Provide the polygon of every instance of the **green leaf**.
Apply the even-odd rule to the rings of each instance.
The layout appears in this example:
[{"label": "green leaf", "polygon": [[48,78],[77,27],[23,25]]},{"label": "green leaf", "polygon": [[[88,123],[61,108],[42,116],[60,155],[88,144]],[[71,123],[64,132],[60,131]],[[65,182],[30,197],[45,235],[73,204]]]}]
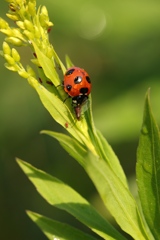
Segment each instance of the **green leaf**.
[{"label": "green leaf", "polygon": [[137,179],[139,195],[144,216],[149,227],[155,239],[160,239],[160,139],[159,130],[155,120],[151,111],[150,101],[149,96],[149,91],[146,96],[145,102],[144,111],[143,123],[140,136],[139,144],[137,154],[137,164],[136,169],[137,175]]},{"label": "green leaf", "polygon": [[53,92],[51,92],[39,83],[35,78],[31,77],[29,77],[28,80],[30,84],[34,87],[37,92],[38,93],[41,100],[46,109],[50,112],[51,116],[59,123],[64,126],[65,124],[65,122],[69,122],[72,121],[72,116],[69,110],[67,107],[57,95]]},{"label": "green leaf", "polygon": [[57,62],[58,63],[61,70],[62,70],[63,74],[65,74],[66,70],[65,66],[64,65],[58,56],[54,49],[53,50],[54,57]]},{"label": "green leaf", "polygon": [[95,147],[97,152],[101,158],[105,160],[111,167],[115,173],[119,178],[123,185],[124,184],[126,188],[128,188],[128,184],[123,170],[117,157],[109,144],[103,136],[100,131],[98,131],[95,127],[92,114],[92,100],[90,96],[90,107],[86,114],[86,120],[89,127],[88,126],[88,131],[91,139],[94,144]]},{"label": "green leaf", "polygon": [[66,224],[58,222],[59,221],[52,220],[39,214],[29,211],[27,211],[28,216],[34,221],[47,237],[50,240],[58,239],[61,240],[96,240],[95,238],[89,235],[84,233],[79,230],[72,227]]},{"label": "green leaf", "polygon": [[74,65],[68,55],[66,55],[65,59],[66,61],[67,69],[73,66],[74,66]]},{"label": "green leaf", "polygon": [[32,39],[32,43],[36,53],[38,60],[40,64],[43,69],[46,76],[47,77],[52,81],[55,86],[58,86],[60,83],[60,81],[57,73],[55,67],[53,60],[54,59],[50,59],[41,51],[40,50],[34,41]]},{"label": "green leaf", "polygon": [[85,169],[88,174],[92,180],[98,191],[104,203],[121,228],[135,239],[138,240],[150,240],[147,235],[144,226],[141,216],[136,203],[130,192],[120,180],[111,167],[102,159],[97,157],[90,153],[87,158],[85,162]]},{"label": "green leaf", "polygon": [[126,188],[129,189],[128,186],[127,180],[121,165],[117,157],[113,151],[113,150],[101,133],[97,129],[97,137],[100,147],[101,148],[103,152],[104,160],[108,163],[119,179]]},{"label": "green leaf", "polygon": [[112,240],[124,240],[125,238],[123,237],[101,216],[97,212],[86,200],[70,187],[61,181],[54,177],[42,171],[37,169],[29,164],[21,160],[17,160],[19,165],[28,177],[35,186],[37,190],[40,194],[47,202],[56,207],[65,210],[71,214],[84,224],[90,228],[97,234],[105,239]]},{"label": "green leaf", "polygon": [[[114,171],[110,164],[105,161],[99,157],[94,155],[86,149],[80,145],[71,138],[62,134],[46,131],[42,131],[57,139],[60,143],[69,153],[72,156],[83,166],[85,170],[92,180],[105,204],[106,208],[108,208],[111,213],[121,228],[135,239],[140,240],[145,240],[149,239],[150,240],[147,236],[137,205],[129,190],[122,181],[120,181],[119,175],[116,174],[116,168]],[[112,157],[110,160],[112,164]]]}]

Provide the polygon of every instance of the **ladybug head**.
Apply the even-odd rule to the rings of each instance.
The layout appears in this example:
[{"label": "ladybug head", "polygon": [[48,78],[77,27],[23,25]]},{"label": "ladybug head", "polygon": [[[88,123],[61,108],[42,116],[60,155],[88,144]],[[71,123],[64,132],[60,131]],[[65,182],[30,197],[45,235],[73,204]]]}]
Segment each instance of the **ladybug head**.
[{"label": "ladybug head", "polygon": [[72,105],[75,106],[80,106],[86,102],[88,98],[88,96],[86,95],[79,95],[75,97],[72,97]]}]

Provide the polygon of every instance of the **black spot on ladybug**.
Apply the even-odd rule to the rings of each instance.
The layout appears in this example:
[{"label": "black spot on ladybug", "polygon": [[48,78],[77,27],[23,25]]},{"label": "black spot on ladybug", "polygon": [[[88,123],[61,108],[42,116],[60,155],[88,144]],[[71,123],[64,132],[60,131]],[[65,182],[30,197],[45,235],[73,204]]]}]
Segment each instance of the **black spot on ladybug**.
[{"label": "black spot on ladybug", "polygon": [[71,85],[67,85],[66,88],[69,92],[72,88],[72,86]]},{"label": "black spot on ladybug", "polygon": [[80,91],[80,93],[85,94],[88,92],[88,88],[81,88]]},{"label": "black spot on ladybug", "polygon": [[91,83],[90,77],[88,76],[86,76],[86,79],[88,83]]},{"label": "black spot on ladybug", "polygon": [[66,75],[71,75],[75,70],[76,69],[71,69],[67,71],[65,75],[68,76]]},{"label": "black spot on ladybug", "polygon": [[82,77],[81,76],[77,76],[74,80],[74,83],[77,84],[81,83],[82,81]]}]

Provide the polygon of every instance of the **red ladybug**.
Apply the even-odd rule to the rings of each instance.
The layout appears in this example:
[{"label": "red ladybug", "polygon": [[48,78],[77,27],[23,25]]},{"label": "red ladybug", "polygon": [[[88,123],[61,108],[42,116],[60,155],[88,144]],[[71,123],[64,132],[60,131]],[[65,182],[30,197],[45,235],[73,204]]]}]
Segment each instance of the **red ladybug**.
[{"label": "red ladybug", "polygon": [[74,108],[75,113],[77,120],[80,120],[81,114],[81,109],[82,105],[86,102],[91,91],[91,83],[90,78],[88,74],[85,70],[78,67],[70,67],[66,72],[64,76],[64,79],[63,84],[65,92],[72,98],[72,104]]}]

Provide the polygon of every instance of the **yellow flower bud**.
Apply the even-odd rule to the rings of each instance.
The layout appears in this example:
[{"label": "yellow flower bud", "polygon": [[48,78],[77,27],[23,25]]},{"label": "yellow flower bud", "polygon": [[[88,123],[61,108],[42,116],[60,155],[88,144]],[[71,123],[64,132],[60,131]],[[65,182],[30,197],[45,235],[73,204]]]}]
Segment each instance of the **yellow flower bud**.
[{"label": "yellow flower bud", "polygon": [[12,37],[15,37],[21,39],[23,38],[23,36],[20,29],[14,28],[12,30]]},{"label": "yellow flower bud", "polygon": [[15,21],[19,20],[18,16],[17,15],[9,14],[7,12],[6,16],[12,20]]},{"label": "yellow flower bud", "polygon": [[32,68],[28,65],[27,66],[27,71],[30,76],[35,77],[36,77],[36,74]]},{"label": "yellow flower bud", "polygon": [[15,61],[15,62],[19,62],[20,60],[20,56],[16,49],[14,48],[12,48],[12,56]]},{"label": "yellow flower bud", "polygon": [[42,6],[41,11],[39,17],[40,22],[41,26],[46,28],[47,24],[47,22],[49,22],[48,12],[45,6]]},{"label": "yellow flower bud", "polygon": [[27,31],[28,29],[30,32],[34,32],[34,27],[32,23],[28,20],[26,20],[24,21],[24,25]]},{"label": "yellow flower bud", "polygon": [[8,24],[4,19],[0,18],[0,29],[5,29],[9,28],[9,25]]},{"label": "yellow flower bud", "polygon": [[41,33],[39,28],[36,26],[35,27],[35,35],[34,33],[35,37],[39,39],[41,37]]},{"label": "yellow flower bud", "polygon": [[31,59],[31,62],[35,64],[36,66],[40,67],[40,65],[38,59]]},{"label": "yellow flower bud", "polygon": [[18,73],[21,77],[26,78],[30,77],[29,76],[29,74],[23,69],[22,69],[18,71]]},{"label": "yellow flower bud", "polygon": [[9,45],[5,42],[3,42],[3,50],[4,54],[6,54],[10,55],[11,53],[11,49]]},{"label": "yellow flower bud", "polygon": [[48,12],[46,7],[44,6],[42,6],[41,9],[41,14],[42,14],[48,17]]},{"label": "yellow flower bud", "polygon": [[24,24],[24,22],[20,21],[16,21],[17,26],[22,29],[25,29]]},{"label": "yellow flower bud", "polygon": [[13,34],[12,35],[12,31],[9,27],[8,29],[1,29],[0,31],[4,34],[8,36],[12,36]]},{"label": "yellow flower bud", "polygon": [[33,2],[30,1],[28,4],[28,12],[29,12],[31,16],[35,16],[36,12],[36,2],[35,1]]},{"label": "yellow flower bud", "polygon": [[10,65],[14,65],[15,63],[14,59],[9,55],[8,54],[4,54],[5,61],[6,60],[9,64]]},{"label": "yellow flower bud", "polygon": [[16,46],[22,46],[23,44],[23,42],[19,39],[15,37],[9,37],[5,39],[6,41]]},{"label": "yellow flower bud", "polygon": [[24,30],[23,33],[26,37],[30,40],[34,38],[34,36],[30,31],[26,30]]},{"label": "yellow flower bud", "polygon": [[12,66],[7,63],[4,64],[4,65],[8,70],[13,71],[17,71],[17,69],[15,65],[13,66],[12,64]]},{"label": "yellow flower bud", "polygon": [[50,21],[48,22],[47,23],[48,27],[51,27],[55,25]]}]

